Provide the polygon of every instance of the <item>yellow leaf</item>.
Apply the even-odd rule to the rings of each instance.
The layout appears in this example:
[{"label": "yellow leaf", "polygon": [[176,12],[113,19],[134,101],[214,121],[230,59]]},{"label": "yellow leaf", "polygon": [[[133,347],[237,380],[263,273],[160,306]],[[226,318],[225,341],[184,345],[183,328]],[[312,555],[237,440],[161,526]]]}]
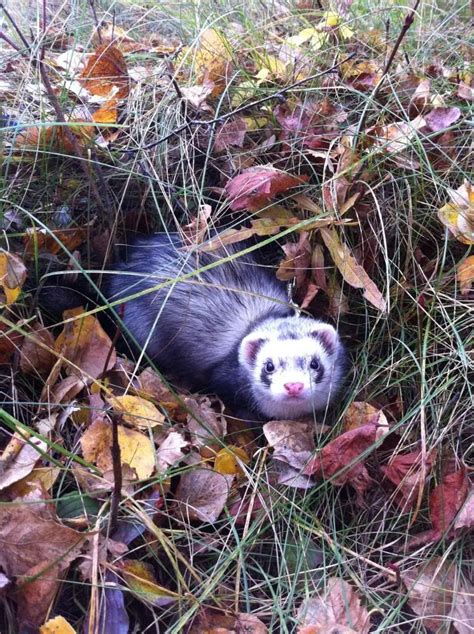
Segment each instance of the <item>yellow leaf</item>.
[{"label": "yellow leaf", "polygon": [[5,303],[8,305],[14,303],[21,293],[21,289],[27,277],[27,270],[21,258],[15,254],[2,250],[0,253],[0,285],[3,289],[5,297]]},{"label": "yellow leaf", "polygon": [[39,630],[40,634],[75,634],[76,630],[68,623],[64,617],[60,616],[57,616],[52,619],[49,619],[45,624],[41,626]]},{"label": "yellow leaf", "polygon": [[386,312],[386,303],[381,293],[361,265],[358,264],[347,245],[342,243],[335,228],[321,228],[320,231],[324,242],[329,251],[336,266],[347,283],[355,288],[364,288],[364,297],[372,304],[382,312]]},{"label": "yellow leaf", "polygon": [[298,47],[307,42],[316,34],[320,33],[313,27],[308,27],[299,32],[297,35],[291,36],[286,39],[286,42],[291,46],[296,46]]},{"label": "yellow leaf", "polygon": [[287,69],[286,64],[274,56],[268,55],[263,58],[260,65],[261,67],[256,77],[258,81],[257,83],[261,83],[268,80],[283,79],[287,79]]},{"label": "yellow leaf", "polygon": [[131,591],[136,597],[158,607],[163,606],[180,599],[180,595],[173,592],[164,587],[157,584],[152,566],[146,562],[128,559],[123,563],[123,576]]},{"label": "yellow leaf", "polygon": [[366,402],[356,401],[350,404],[344,416],[343,425],[343,431],[347,432],[367,424],[374,424],[381,425],[384,427],[388,427],[388,422],[384,413]]},{"label": "yellow leaf", "polygon": [[466,181],[456,190],[449,190],[451,201],[438,210],[438,216],[441,222],[446,226],[456,239],[464,244],[470,245],[474,244],[474,191],[471,183]]},{"label": "yellow leaf", "polygon": [[92,118],[94,122],[99,123],[105,123],[112,124],[117,122],[118,112],[117,108],[118,98],[113,97],[108,100],[96,111],[92,114]]},{"label": "yellow leaf", "polygon": [[333,11],[327,11],[324,13],[323,20],[317,25],[321,28],[338,28],[339,35],[344,39],[348,39],[353,36],[353,31],[349,27],[342,25],[342,17],[337,13]]},{"label": "yellow leaf", "polygon": [[195,56],[195,67],[198,74],[197,83],[202,84],[206,82],[213,82],[215,86],[210,96],[215,97],[222,93],[225,87],[227,78],[229,74],[232,56],[231,53],[232,48],[226,37],[218,29],[209,28],[202,33],[199,39],[199,47]]},{"label": "yellow leaf", "polygon": [[139,479],[146,479],[150,477],[155,467],[155,455],[154,446],[149,438],[145,435],[138,431],[129,429],[119,425],[118,428],[118,439],[120,447],[121,457],[121,462],[127,464],[135,470]]},{"label": "yellow leaf", "polygon": [[124,421],[136,427],[149,428],[163,424],[164,420],[164,416],[153,403],[139,396],[126,395],[108,398],[107,400],[117,412],[122,413]]},{"label": "yellow leaf", "polygon": [[458,266],[457,271],[458,278],[460,289],[462,295],[468,295],[472,287],[474,280],[474,256],[470,256]]},{"label": "yellow leaf", "polygon": [[244,449],[233,445],[230,445],[221,449],[217,454],[215,459],[214,470],[221,474],[235,475],[244,473],[240,463],[248,464],[250,460]]}]

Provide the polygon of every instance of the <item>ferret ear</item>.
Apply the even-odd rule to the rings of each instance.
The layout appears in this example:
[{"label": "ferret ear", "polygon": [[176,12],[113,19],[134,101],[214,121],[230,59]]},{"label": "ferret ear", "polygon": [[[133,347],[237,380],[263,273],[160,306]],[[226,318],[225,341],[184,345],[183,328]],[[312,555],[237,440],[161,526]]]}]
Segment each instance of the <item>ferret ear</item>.
[{"label": "ferret ear", "polygon": [[311,332],[311,336],[315,338],[319,341],[326,351],[330,355],[335,353],[338,343],[338,335],[335,329],[329,324],[322,323],[317,325],[313,331]]},{"label": "ferret ear", "polygon": [[244,338],[241,343],[239,351],[239,360],[247,365],[253,365],[256,359],[258,352],[266,340],[257,336],[257,335],[251,333]]}]

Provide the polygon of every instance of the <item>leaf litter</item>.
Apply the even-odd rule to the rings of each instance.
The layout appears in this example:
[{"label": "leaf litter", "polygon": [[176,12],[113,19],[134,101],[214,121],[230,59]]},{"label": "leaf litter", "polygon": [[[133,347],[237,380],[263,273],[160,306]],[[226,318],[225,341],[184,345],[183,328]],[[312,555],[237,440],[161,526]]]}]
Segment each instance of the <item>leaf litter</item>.
[{"label": "leaf litter", "polygon": [[[381,570],[398,570],[410,608],[428,630],[449,624],[463,634],[470,626],[472,589],[455,562],[444,556],[415,566],[410,558],[399,560],[397,553],[462,539],[472,530],[474,510],[470,471],[461,465],[446,470],[436,482],[442,449],[428,449],[414,428],[405,437],[399,428],[404,414],[365,400],[365,386],[335,428],[304,421],[271,421],[263,426],[264,441],[239,428],[215,397],[175,393],[151,367],[140,371],[120,356],[96,316],[79,309],[64,314],[62,333],[24,319],[23,301],[28,299],[27,279],[38,256],[60,261],[64,250],[82,249],[102,222],[97,216],[80,226],[79,213],[86,197],[75,193],[67,228],[30,226],[0,254],[0,274],[5,318],[0,324],[0,362],[44,387],[29,434],[17,431],[1,446],[0,577],[8,597],[16,597],[18,625],[48,631],[75,631],[60,615],[48,620],[48,608],[80,557],[88,564],[77,568],[94,584],[105,578],[104,601],[113,631],[128,632],[129,620],[123,587],[140,601],[163,610],[202,598],[182,591],[181,565],[192,578],[196,561],[190,563],[184,535],[206,529],[217,536],[229,517],[243,533],[271,524],[273,495],[292,486],[309,492],[336,487],[362,512],[378,494],[387,508],[410,513],[422,499],[428,514],[409,528],[402,545],[383,552]],[[387,173],[382,183],[390,183],[393,169],[402,180],[421,170],[420,147],[430,168],[442,180],[430,230],[468,248],[473,242],[472,185],[447,173],[454,160],[461,161],[466,102],[473,99],[470,73],[434,62],[427,68],[404,67],[401,54],[390,90],[383,80],[386,69],[377,53],[388,46],[382,35],[358,32],[350,16],[352,2],[344,2],[334,11],[321,11],[297,28],[289,24],[269,34],[267,46],[255,49],[250,35],[234,24],[227,32],[215,24],[183,48],[179,39],[155,34],[143,37],[114,23],[99,22],[90,39],[95,49],[76,47],[60,52],[45,46],[54,91],[64,93],[65,123],[59,123],[47,89],[32,83],[24,87],[36,116],[26,126],[14,104],[16,74],[25,60],[16,59],[2,69],[9,78],[2,91],[8,110],[7,150],[16,169],[33,170],[36,155],[93,153],[104,167],[130,159],[131,120],[139,91],[149,91],[157,105],[176,92],[173,109],[184,116],[170,136],[168,155],[174,160],[180,137],[205,149],[216,178],[188,223],[179,228],[197,246],[208,236],[217,214],[216,194],[225,205],[226,221],[239,211],[245,218],[242,224],[227,223],[219,244],[236,244],[254,236],[273,237],[290,228],[297,234],[285,242],[277,277],[292,283],[300,306],[314,315],[323,308],[334,319],[353,314],[356,300],[383,318],[391,309],[399,291],[380,272],[380,244],[371,263],[364,250],[380,201],[386,202],[373,165]],[[292,608],[300,632],[369,632],[373,577],[356,589],[353,569],[347,578],[325,577],[324,586]],[[207,604],[198,610],[189,631],[268,632],[269,612],[243,614],[225,594],[238,593],[240,571],[234,588],[223,583],[218,610]],[[80,530],[59,515],[63,485],[79,494],[84,509],[92,501],[111,505],[118,495],[123,516],[115,533],[98,522],[98,511],[84,513]],[[300,90],[296,84],[331,66],[324,55],[334,46],[356,53],[316,83],[324,92]],[[354,93],[377,96],[386,104],[393,89],[399,102],[367,119],[354,117]],[[457,250],[454,272],[462,298],[469,299],[472,287],[471,254]],[[130,558],[117,533],[145,539]],[[54,198],[78,189],[78,178],[61,181]],[[95,614],[95,598],[88,608],[87,623],[103,623],[104,611]],[[143,146],[157,142],[152,125],[135,141]],[[255,490],[252,479],[263,463],[269,478]],[[163,560],[181,562],[165,575]],[[75,42],[57,33],[54,41],[70,46]],[[410,290],[410,282],[404,278],[398,286]],[[38,94],[46,105],[39,113]],[[139,168],[149,177],[144,161]],[[169,541],[170,530],[179,542]]]}]

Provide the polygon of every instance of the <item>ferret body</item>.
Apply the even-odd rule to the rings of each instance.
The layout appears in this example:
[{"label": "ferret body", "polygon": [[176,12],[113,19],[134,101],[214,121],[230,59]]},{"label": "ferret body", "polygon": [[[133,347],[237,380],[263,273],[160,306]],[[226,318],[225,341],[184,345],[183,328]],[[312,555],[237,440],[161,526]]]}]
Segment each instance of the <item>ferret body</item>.
[{"label": "ferret body", "polygon": [[[185,248],[176,234],[159,234],[138,241],[128,248],[127,259],[116,267],[116,273],[103,276],[102,292],[110,303],[123,299],[122,308],[115,307],[125,328],[138,345],[156,364],[159,370],[173,382],[190,390],[217,394],[236,415],[252,419],[295,419],[326,407],[338,392],[342,377],[344,353],[338,334],[331,325],[306,317],[297,317],[288,302],[285,284],[277,280],[273,272],[260,264],[252,253],[233,258],[243,247],[220,248],[211,252]],[[154,289],[137,297],[132,296]]]}]

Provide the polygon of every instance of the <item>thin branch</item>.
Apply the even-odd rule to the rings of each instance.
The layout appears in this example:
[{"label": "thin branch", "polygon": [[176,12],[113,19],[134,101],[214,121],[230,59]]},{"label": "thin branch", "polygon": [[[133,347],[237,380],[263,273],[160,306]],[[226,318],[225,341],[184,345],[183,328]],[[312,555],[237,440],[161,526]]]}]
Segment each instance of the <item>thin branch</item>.
[{"label": "thin branch", "polygon": [[[409,29],[414,21],[417,10],[421,0],[416,0],[416,1],[413,7],[407,15],[391,53],[387,61],[381,78],[371,95],[370,102],[374,102],[378,95],[392,65],[399,48]],[[368,115],[368,107],[366,107],[363,112],[357,128],[353,148],[356,149],[360,135],[361,130],[363,129]]]},{"label": "thin branch", "polygon": [[[15,20],[6,7],[2,4],[0,4],[0,8],[8,19],[20,39],[27,50],[30,50],[30,44],[26,38],[17,24]],[[10,40],[9,44],[15,48],[15,47]]]},{"label": "thin branch", "polygon": [[128,153],[133,153],[153,148],[168,140],[174,136],[179,134],[191,126],[209,126],[223,122],[229,118],[249,109],[256,107],[266,102],[283,96],[288,92],[315,79],[330,73],[353,58],[356,53],[352,53],[343,60],[335,64],[331,67],[323,71],[298,81],[267,96],[239,107],[232,111],[210,120],[192,120],[188,121],[177,128],[170,133],[154,142],[138,148],[124,150]]},{"label": "thin branch", "polygon": [[4,32],[5,31],[0,30],[0,39],[2,39],[9,44],[12,48],[18,52],[22,52],[21,51],[20,47],[13,42]]},{"label": "thin branch", "polygon": [[121,451],[118,439],[118,427],[117,416],[112,416],[112,445],[111,450],[113,467],[114,485],[112,493],[110,513],[109,530],[109,534],[113,534],[117,527],[119,506],[121,497],[122,485]]}]

